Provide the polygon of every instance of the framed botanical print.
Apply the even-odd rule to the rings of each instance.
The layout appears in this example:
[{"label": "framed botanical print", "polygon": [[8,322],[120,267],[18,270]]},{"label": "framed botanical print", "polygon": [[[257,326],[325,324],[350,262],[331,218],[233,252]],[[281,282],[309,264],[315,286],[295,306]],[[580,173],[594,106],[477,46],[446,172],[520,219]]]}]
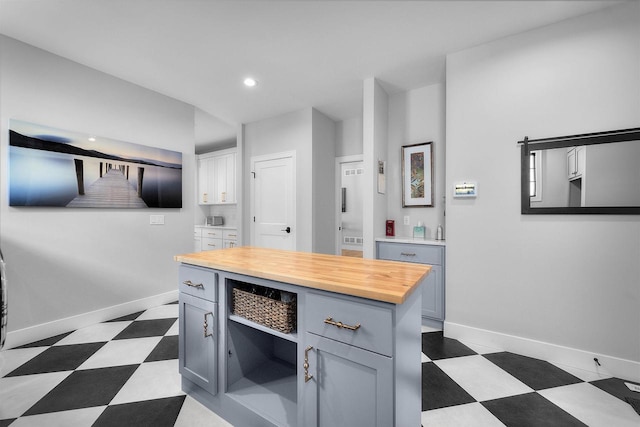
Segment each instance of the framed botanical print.
[{"label": "framed botanical print", "polygon": [[433,207],[433,142],[429,142],[411,145],[402,146],[402,173],[403,195],[403,207]]}]

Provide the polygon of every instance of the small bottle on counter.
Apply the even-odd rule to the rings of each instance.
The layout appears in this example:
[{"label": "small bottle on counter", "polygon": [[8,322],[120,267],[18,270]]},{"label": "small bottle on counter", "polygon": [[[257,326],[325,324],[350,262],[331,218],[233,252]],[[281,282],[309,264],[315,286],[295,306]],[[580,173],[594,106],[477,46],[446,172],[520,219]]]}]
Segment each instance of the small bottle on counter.
[{"label": "small bottle on counter", "polygon": [[436,240],[444,240],[443,235],[443,227],[440,225],[438,225],[436,235]]}]

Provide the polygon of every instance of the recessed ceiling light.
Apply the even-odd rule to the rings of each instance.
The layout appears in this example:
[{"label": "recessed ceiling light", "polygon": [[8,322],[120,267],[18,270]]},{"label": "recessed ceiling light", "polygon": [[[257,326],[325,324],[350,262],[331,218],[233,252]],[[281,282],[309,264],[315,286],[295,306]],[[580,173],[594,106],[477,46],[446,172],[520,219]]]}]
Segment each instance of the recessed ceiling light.
[{"label": "recessed ceiling light", "polygon": [[95,137],[89,137],[88,140],[92,142],[94,142],[96,140]]},{"label": "recessed ceiling light", "polygon": [[244,79],[244,85],[248,87],[253,87],[257,85],[257,81],[254,79],[249,77]]}]

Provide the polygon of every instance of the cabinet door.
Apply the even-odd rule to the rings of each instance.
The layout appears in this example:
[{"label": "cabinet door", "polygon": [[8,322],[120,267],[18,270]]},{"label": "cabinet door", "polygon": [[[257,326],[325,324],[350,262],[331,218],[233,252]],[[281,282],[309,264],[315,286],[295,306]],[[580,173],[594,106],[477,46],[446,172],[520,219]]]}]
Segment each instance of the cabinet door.
[{"label": "cabinet door", "polygon": [[233,153],[215,157],[215,162],[214,166],[215,176],[214,182],[215,190],[215,203],[236,203],[235,186],[235,154]]},{"label": "cabinet door", "polygon": [[[303,387],[303,398],[304,426],[334,427],[338,426],[361,427],[385,427],[393,425],[394,416],[393,369],[392,358],[354,347],[310,333],[306,333],[306,348],[313,347],[305,352],[308,357],[308,373],[314,376]],[[303,371],[299,377],[304,377]]]},{"label": "cabinet door", "polygon": [[198,191],[198,203],[202,205],[210,204],[214,204],[214,192],[215,190],[213,186],[214,163],[214,159],[209,157],[210,158],[204,158],[198,159],[198,181],[197,185]]},{"label": "cabinet door", "polygon": [[192,296],[180,293],[179,300],[179,373],[214,396],[217,392],[217,322],[216,303]]},{"label": "cabinet door", "polygon": [[428,317],[438,320],[444,320],[444,290],[443,269],[441,265],[432,265],[432,269],[430,273],[427,277],[422,286],[422,316]]}]

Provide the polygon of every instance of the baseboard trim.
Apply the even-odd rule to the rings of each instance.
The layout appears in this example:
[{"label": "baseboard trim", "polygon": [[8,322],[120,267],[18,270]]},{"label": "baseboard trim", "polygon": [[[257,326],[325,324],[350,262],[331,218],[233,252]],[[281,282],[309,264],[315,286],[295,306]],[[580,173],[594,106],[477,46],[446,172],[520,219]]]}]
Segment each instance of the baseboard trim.
[{"label": "baseboard trim", "polygon": [[[544,360],[557,364],[579,369],[590,372],[602,378],[613,377],[640,382],[640,362],[615,357],[530,339],[445,321],[444,326],[444,336],[467,342]],[[595,365],[594,358],[598,359],[600,366]]]},{"label": "baseboard trim", "polygon": [[94,324],[102,322],[172,302],[178,300],[178,290],[165,293],[85,313],[25,328],[7,333],[5,345],[5,349],[13,348],[61,334]]}]

